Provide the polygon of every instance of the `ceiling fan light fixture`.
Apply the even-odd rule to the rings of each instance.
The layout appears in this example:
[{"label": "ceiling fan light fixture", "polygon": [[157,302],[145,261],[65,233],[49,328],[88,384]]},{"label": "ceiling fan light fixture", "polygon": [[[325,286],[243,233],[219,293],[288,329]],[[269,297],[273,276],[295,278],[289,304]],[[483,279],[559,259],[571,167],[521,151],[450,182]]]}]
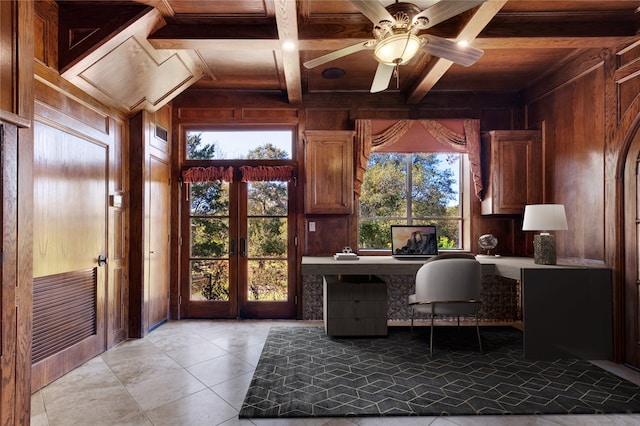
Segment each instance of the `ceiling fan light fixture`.
[{"label": "ceiling fan light fixture", "polygon": [[417,52],[421,45],[421,39],[416,35],[408,33],[398,34],[392,35],[378,42],[375,48],[374,55],[377,61],[389,65],[399,65],[408,62]]}]

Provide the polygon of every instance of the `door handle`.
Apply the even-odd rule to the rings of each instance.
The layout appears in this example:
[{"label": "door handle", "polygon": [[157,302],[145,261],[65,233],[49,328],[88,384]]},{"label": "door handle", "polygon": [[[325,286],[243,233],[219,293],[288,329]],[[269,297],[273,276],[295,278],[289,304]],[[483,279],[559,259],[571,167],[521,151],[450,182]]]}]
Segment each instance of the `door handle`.
[{"label": "door handle", "polygon": [[247,253],[246,248],[246,240],[245,238],[241,238],[240,241],[240,254],[242,257],[246,257]]},{"label": "door handle", "polygon": [[235,241],[234,239],[230,239],[229,246],[229,257],[231,257],[235,256]]},{"label": "door handle", "polygon": [[102,266],[106,264],[107,264],[107,258],[104,256],[100,254],[99,253],[97,261],[98,265],[98,266]]}]

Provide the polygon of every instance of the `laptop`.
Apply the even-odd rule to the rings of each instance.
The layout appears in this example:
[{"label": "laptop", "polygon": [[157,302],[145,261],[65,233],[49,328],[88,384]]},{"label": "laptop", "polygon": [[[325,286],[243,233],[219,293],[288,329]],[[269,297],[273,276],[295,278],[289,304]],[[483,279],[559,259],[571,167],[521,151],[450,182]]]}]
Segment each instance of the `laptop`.
[{"label": "laptop", "polygon": [[428,259],[438,255],[436,228],[434,225],[391,225],[391,239],[392,257],[399,259]]}]

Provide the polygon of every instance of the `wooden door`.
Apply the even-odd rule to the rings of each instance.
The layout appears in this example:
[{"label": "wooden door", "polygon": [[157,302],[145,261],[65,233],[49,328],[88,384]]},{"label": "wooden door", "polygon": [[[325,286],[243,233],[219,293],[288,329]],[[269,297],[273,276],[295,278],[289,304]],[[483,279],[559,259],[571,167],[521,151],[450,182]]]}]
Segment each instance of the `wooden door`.
[{"label": "wooden door", "polygon": [[33,277],[32,388],[37,389],[105,350],[106,344],[105,332],[106,268],[99,260],[107,255],[107,177],[108,163],[107,146],[64,128],[36,122],[34,129],[34,218]]},{"label": "wooden door", "polygon": [[167,202],[170,198],[170,167],[166,162],[151,156],[149,163],[149,182],[148,223],[149,229],[147,233],[149,240],[148,284],[149,286],[147,294],[149,295],[148,318],[149,329],[155,327],[168,319],[169,288],[169,252],[170,220],[169,206]]}]

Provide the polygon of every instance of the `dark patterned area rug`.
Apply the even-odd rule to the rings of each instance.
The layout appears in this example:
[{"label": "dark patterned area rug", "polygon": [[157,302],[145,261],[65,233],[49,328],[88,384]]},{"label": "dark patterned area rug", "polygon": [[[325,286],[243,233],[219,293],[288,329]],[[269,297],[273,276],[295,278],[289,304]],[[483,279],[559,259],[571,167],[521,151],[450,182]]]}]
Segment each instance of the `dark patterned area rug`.
[{"label": "dark patterned area rug", "polygon": [[271,329],[239,415],[243,418],[362,416],[404,416],[526,414],[569,414],[640,413],[640,387],[583,360],[527,361],[522,356],[522,332],[510,327],[486,327],[481,329],[484,354],[479,353],[474,327],[436,327],[433,358],[428,355],[428,327],[415,328],[413,337],[406,327],[390,327],[387,338],[332,338],[327,336],[322,327],[275,327]]}]

